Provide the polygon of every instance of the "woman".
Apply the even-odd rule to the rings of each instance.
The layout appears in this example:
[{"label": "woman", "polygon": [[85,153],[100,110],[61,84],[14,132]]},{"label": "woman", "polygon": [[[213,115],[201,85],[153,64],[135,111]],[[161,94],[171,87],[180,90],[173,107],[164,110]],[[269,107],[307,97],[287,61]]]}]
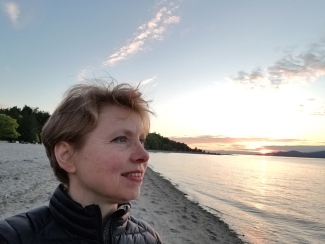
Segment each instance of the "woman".
[{"label": "woman", "polygon": [[149,116],[152,112],[138,89],[126,84],[117,85],[93,84],[81,84],[73,87],[67,91],[63,100],[51,116],[43,128],[41,135],[45,149],[55,175],[61,183],[57,188],[50,200],[49,205],[0,221],[0,243],[105,243],[162,243],[160,237],[151,226],[129,215],[130,206],[129,201],[138,198],[144,174],[148,163],[149,155],[144,148],[144,142],[150,126]]}]

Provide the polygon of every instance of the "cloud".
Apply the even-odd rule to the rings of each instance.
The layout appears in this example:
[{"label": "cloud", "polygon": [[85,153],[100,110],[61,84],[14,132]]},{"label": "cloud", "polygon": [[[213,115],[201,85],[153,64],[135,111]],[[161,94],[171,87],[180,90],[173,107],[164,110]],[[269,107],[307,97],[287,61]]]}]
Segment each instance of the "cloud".
[{"label": "cloud", "polygon": [[0,104],[0,108],[3,109],[5,109],[9,107],[7,104]]},{"label": "cloud", "polygon": [[9,19],[11,20],[13,24],[17,24],[19,15],[20,15],[20,10],[19,6],[16,3],[10,2],[9,3],[5,3],[3,8],[4,12],[8,15]]},{"label": "cloud", "polygon": [[319,106],[316,106],[316,107],[313,113],[309,114],[315,116],[325,116],[325,103]]},{"label": "cloud", "polygon": [[155,79],[156,79],[156,76],[153,77],[142,81],[141,80],[141,85],[143,85],[147,84],[151,82]]},{"label": "cloud", "polygon": [[324,75],[325,75],[325,39],[317,43],[313,44],[304,52],[297,55],[290,53],[284,56],[284,57],[262,71],[262,68],[256,68],[251,72],[239,71],[235,77],[231,77],[225,78],[228,80],[253,87],[259,87],[267,86],[278,87],[284,84],[295,82],[311,82]]},{"label": "cloud", "polygon": [[303,152],[308,152],[325,150],[324,143],[320,142],[313,145],[307,145],[309,141],[303,140],[286,138],[286,139],[265,138],[243,137],[228,137],[218,136],[202,135],[204,136],[190,137],[169,137],[169,139],[179,142],[185,143],[191,147],[195,147],[214,152],[233,153],[238,153],[251,154],[258,151],[262,149],[267,149],[277,151],[286,151],[295,150]]},{"label": "cloud", "polygon": [[180,21],[180,17],[171,14],[179,7],[172,4],[167,7],[162,7],[156,14],[154,18],[139,27],[133,38],[127,41],[127,44],[122,47],[115,53],[110,56],[107,60],[102,63],[105,66],[112,66],[123,60],[128,59],[140,51],[144,49],[145,45],[150,41],[155,40],[163,40],[163,34],[166,32],[167,28],[170,24],[177,23]]},{"label": "cloud", "polygon": [[108,72],[102,71],[104,70],[94,68],[94,67],[89,66],[85,68],[77,73],[76,78],[78,82],[82,83],[90,81],[97,81],[102,82],[100,81],[109,82],[117,82]]},{"label": "cloud", "polygon": [[319,99],[314,98],[310,97],[312,98],[307,98],[307,103],[301,104],[299,105],[301,113],[302,112],[306,112],[310,115],[313,116],[325,116],[325,102],[321,103],[323,102]]},{"label": "cloud", "polygon": [[277,151],[290,151],[294,150],[302,152],[310,152],[321,151],[325,150],[325,146],[324,145],[322,146],[312,145],[314,146],[300,145],[291,146],[285,145],[285,146],[267,145],[269,146],[265,146],[262,148]]},{"label": "cloud", "polygon": [[87,69],[85,69],[81,71],[77,74],[77,80],[80,82],[84,81],[87,73],[88,73]]},{"label": "cloud", "polygon": [[186,144],[200,144],[198,143],[207,144],[230,144],[241,143],[246,142],[244,143],[251,142],[280,142],[284,142],[288,143],[298,141],[295,139],[281,139],[261,138],[238,138],[226,137],[210,136],[206,135],[208,136],[188,137],[168,137],[172,140],[185,143]]},{"label": "cloud", "polygon": [[309,115],[316,116],[325,116],[325,111],[323,112],[315,112]]}]

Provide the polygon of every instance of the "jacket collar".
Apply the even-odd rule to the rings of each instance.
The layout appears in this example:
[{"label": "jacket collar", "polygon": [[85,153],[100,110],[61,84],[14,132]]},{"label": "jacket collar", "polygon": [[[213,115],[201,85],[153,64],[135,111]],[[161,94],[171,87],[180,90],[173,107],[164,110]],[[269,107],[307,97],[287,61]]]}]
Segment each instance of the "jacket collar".
[{"label": "jacket collar", "polygon": [[[92,239],[103,238],[102,221],[102,217],[101,212],[99,206],[94,204],[84,207],[80,204],[71,199],[71,198],[67,193],[63,185],[61,183],[56,189],[53,195],[50,200],[49,208],[55,220],[65,229],[73,234],[80,236],[82,238]],[[113,226],[114,230],[118,230],[119,233],[125,229],[128,215],[128,212],[130,208],[130,203],[119,205],[118,210],[111,215],[115,220],[109,221]]]}]

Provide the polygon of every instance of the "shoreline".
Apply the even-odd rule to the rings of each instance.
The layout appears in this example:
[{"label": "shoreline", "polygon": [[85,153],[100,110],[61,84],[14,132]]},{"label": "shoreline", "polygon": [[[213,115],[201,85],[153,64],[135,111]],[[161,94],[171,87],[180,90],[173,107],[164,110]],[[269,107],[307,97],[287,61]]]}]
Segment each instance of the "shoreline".
[{"label": "shoreline", "polygon": [[154,227],[165,243],[177,244],[180,243],[203,243],[207,244],[220,243],[245,243],[236,232],[230,229],[228,224],[224,222],[218,217],[204,209],[198,204],[188,199],[185,194],[174,186],[171,182],[164,178],[158,173],[148,167],[145,176],[144,182],[142,186],[140,198],[131,202],[132,206],[131,210],[131,214],[136,217],[145,221]]}]

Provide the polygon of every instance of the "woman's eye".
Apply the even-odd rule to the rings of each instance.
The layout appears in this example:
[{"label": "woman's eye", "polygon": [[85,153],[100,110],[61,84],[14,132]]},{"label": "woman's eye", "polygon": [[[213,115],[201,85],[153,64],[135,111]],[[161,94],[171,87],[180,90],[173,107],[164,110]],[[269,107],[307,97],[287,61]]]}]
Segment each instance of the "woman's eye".
[{"label": "woman's eye", "polygon": [[127,140],[125,136],[122,136],[115,138],[113,141],[121,143],[126,142],[126,140]]},{"label": "woman's eye", "polygon": [[146,144],[145,143],[145,139],[141,138],[139,140],[142,145]]}]

